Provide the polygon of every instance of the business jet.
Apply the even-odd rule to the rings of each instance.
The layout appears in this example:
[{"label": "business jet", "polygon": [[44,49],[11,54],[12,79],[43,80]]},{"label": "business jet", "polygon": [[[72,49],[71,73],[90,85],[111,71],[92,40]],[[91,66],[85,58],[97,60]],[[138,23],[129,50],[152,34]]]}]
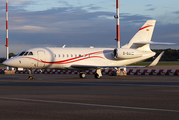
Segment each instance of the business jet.
[{"label": "business jet", "polygon": [[[65,46],[61,48],[48,47],[40,48],[31,48],[23,51],[15,57],[9,59],[3,62],[4,65],[12,67],[19,68],[17,69],[24,68],[29,69],[29,78],[27,79],[34,79],[32,76],[32,69],[49,69],[72,70],[76,70],[80,71],[79,74],[80,78],[85,78],[85,70],[96,70],[96,72],[94,76],[98,79],[102,77],[101,69],[118,68],[127,68],[131,66],[126,66],[135,63],[140,62],[152,57],[156,54],[155,52],[151,51],[150,46],[150,44],[172,44],[170,43],[166,43],[152,42],[151,40],[156,21],[157,20],[148,20],[138,31],[132,39],[125,45],[120,48],[95,48],[91,47],[87,48],[66,48]],[[163,52],[148,66],[149,67],[154,66],[157,64],[163,53]]]}]

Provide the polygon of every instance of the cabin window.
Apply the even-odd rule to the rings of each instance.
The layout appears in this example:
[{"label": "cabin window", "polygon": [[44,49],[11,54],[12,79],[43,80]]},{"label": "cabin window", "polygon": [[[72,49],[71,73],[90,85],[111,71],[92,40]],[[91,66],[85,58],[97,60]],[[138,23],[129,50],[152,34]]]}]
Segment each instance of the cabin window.
[{"label": "cabin window", "polygon": [[86,57],[86,55],[83,56]]},{"label": "cabin window", "polygon": [[81,57],[81,54],[79,54],[79,57]]},{"label": "cabin window", "polygon": [[57,56],[60,57],[60,54]]},{"label": "cabin window", "polygon": [[68,53],[67,55],[67,59],[69,57]]},{"label": "cabin window", "polygon": [[54,57],[56,57],[56,54],[54,54]]},{"label": "cabin window", "polygon": [[64,53],[63,55],[63,59],[65,57]]},{"label": "cabin window", "polygon": [[72,53],[71,55],[71,59],[73,57]]},{"label": "cabin window", "polygon": [[76,53],[75,56],[76,57],[77,57]]}]

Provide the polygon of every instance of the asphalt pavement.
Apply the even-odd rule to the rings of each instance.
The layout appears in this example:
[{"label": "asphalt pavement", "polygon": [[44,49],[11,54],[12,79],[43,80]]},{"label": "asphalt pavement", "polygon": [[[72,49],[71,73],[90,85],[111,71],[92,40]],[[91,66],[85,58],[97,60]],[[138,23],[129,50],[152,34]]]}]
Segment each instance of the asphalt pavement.
[{"label": "asphalt pavement", "polygon": [[117,119],[126,120],[179,120],[179,76],[125,76],[121,77],[117,76],[112,76],[104,75],[102,79],[94,79],[94,75],[87,75],[87,79],[80,79],[78,75],[50,75],[44,74],[34,75],[35,80],[27,80],[28,74],[22,74],[8,75],[0,74],[0,120],[30,120],[28,119],[37,120],[51,120],[53,119],[56,120],[119,120]]}]

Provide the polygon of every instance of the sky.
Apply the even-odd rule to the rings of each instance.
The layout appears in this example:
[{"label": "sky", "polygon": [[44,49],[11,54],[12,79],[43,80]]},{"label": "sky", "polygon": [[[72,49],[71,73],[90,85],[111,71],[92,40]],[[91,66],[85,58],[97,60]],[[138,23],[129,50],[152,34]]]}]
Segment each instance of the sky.
[{"label": "sky", "polygon": [[[116,36],[116,20],[113,18],[116,13],[116,0],[48,0],[8,0],[9,22],[9,52],[17,54],[26,49],[34,47],[62,47],[64,44],[67,47],[88,47],[92,46],[97,47],[109,47],[116,48],[116,42],[115,40]],[[152,41],[159,42],[168,42],[177,43],[174,45],[152,45],[151,48],[154,49],[165,49],[170,48],[175,49],[179,49],[179,0],[170,0],[166,1],[160,0],[152,0],[148,1],[140,0],[119,0],[120,19],[120,23],[121,45],[125,45],[135,34],[144,23],[148,20],[153,19],[157,20],[152,39]],[[6,11],[5,5],[6,1],[4,0],[0,0],[0,57],[6,57],[6,27],[5,23],[6,19],[5,15]]]}]

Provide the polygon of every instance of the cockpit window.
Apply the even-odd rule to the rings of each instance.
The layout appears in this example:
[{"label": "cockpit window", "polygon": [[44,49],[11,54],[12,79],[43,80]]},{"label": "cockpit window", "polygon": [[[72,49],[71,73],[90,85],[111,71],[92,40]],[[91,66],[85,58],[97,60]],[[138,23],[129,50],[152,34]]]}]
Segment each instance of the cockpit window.
[{"label": "cockpit window", "polygon": [[28,54],[28,50],[27,52],[25,52],[24,56]]},{"label": "cockpit window", "polygon": [[31,53],[30,51],[28,55],[33,55],[32,51]]},{"label": "cockpit window", "polygon": [[20,53],[19,56],[21,56],[26,52],[24,51]]},{"label": "cockpit window", "polygon": [[24,51],[20,53],[19,56],[24,56],[29,55],[33,55],[33,52]]}]

